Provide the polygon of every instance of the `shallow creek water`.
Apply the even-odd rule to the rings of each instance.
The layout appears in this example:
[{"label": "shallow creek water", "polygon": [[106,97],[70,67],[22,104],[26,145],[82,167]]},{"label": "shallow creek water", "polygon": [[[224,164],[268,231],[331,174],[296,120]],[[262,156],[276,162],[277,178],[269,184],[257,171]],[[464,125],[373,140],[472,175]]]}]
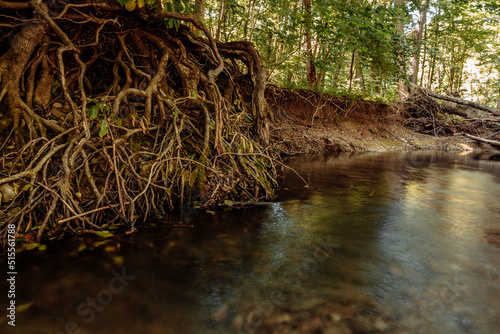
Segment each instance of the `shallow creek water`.
[{"label": "shallow creek water", "polygon": [[[330,156],[303,156],[287,162],[308,181],[308,187],[291,171],[285,173],[280,197],[274,202],[238,208],[221,209],[214,214],[202,214],[186,206],[181,215],[133,234],[98,241],[95,237],[69,238],[50,244],[47,250],[19,254],[16,302],[25,309],[17,312],[15,328],[8,326],[4,316],[0,323],[1,333],[344,333],[499,333],[500,326],[500,163],[451,154],[417,152]],[[194,228],[171,228],[166,224],[192,224]],[[0,286],[3,295],[8,289],[3,280]]]}]

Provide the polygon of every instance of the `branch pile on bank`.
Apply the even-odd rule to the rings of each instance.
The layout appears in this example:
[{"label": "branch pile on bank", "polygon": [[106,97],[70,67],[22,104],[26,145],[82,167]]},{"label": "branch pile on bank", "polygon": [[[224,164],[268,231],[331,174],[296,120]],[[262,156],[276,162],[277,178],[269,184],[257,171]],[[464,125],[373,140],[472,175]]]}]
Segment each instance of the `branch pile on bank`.
[{"label": "branch pile on bank", "polygon": [[500,118],[500,111],[493,108],[469,101],[458,98],[435,93],[424,89],[415,89],[413,94],[408,97],[403,103],[403,113],[405,117],[404,124],[410,127],[417,132],[438,136],[464,134],[476,136],[485,135],[490,135],[499,130]]},{"label": "branch pile on bank", "polygon": [[[9,223],[16,224],[18,234],[37,229],[37,238],[41,239],[49,231],[81,233],[88,229],[98,229],[116,222],[126,222],[133,228],[137,221],[159,216],[178,202],[190,201],[209,207],[227,200],[250,201],[273,197],[276,187],[276,152],[269,148],[268,108],[264,96],[266,73],[259,55],[251,43],[217,43],[206,27],[192,15],[152,11],[145,8],[130,13],[115,2],[103,1],[64,1],[0,2],[3,17],[0,29],[0,184],[4,198],[0,200],[0,235],[4,234]],[[173,23],[174,28],[167,29],[165,23]],[[241,82],[245,82],[245,90],[240,89]]]}]

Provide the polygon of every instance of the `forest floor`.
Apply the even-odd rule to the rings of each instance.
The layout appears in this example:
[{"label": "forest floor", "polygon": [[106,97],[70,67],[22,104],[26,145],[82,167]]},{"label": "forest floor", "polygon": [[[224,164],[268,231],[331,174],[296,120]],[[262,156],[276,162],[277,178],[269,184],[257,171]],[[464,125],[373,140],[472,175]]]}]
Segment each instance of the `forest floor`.
[{"label": "forest floor", "polygon": [[[344,99],[325,95],[309,91],[293,91],[271,86],[266,97],[275,117],[271,131],[271,135],[276,141],[283,155],[288,155],[329,152],[378,152],[394,150],[405,150],[473,151],[477,153],[484,152],[495,153],[494,149],[488,144],[478,144],[473,140],[462,135],[452,134],[429,135],[417,132],[405,124],[409,118],[402,105],[391,105],[380,102]],[[490,134],[490,130],[482,133]]]}]

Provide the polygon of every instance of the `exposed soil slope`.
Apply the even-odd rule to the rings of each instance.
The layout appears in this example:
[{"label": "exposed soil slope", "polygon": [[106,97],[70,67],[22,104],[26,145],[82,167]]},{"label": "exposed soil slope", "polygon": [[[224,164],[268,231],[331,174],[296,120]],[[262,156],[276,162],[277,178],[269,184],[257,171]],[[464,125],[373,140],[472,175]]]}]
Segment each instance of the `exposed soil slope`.
[{"label": "exposed soil slope", "polygon": [[317,153],[326,151],[343,152],[351,152],[428,149],[433,150],[462,151],[468,148],[479,148],[470,139],[460,135],[436,136],[419,133],[404,125],[406,120],[407,113],[402,106],[390,105],[381,102],[361,101],[353,101],[309,91],[297,91],[284,89],[270,85],[267,90],[267,100],[275,116],[270,134],[279,144],[283,154]]}]

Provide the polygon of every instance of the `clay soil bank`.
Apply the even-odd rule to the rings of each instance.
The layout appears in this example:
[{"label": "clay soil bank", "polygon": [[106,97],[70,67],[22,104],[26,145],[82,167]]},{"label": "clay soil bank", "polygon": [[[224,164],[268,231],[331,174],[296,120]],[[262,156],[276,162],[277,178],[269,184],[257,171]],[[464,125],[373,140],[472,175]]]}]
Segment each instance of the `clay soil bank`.
[{"label": "clay soil bank", "polygon": [[435,136],[418,133],[405,126],[405,111],[398,105],[389,105],[385,103],[359,100],[355,101],[337,97],[333,97],[309,91],[297,91],[287,90],[274,86],[270,86],[267,91],[267,99],[274,117],[271,135],[284,155],[330,152],[378,152],[394,150],[423,150],[462,151],[466,150],[483,151],[492,149],[481,145],[476,145],[474,141],[461,135]]}]

